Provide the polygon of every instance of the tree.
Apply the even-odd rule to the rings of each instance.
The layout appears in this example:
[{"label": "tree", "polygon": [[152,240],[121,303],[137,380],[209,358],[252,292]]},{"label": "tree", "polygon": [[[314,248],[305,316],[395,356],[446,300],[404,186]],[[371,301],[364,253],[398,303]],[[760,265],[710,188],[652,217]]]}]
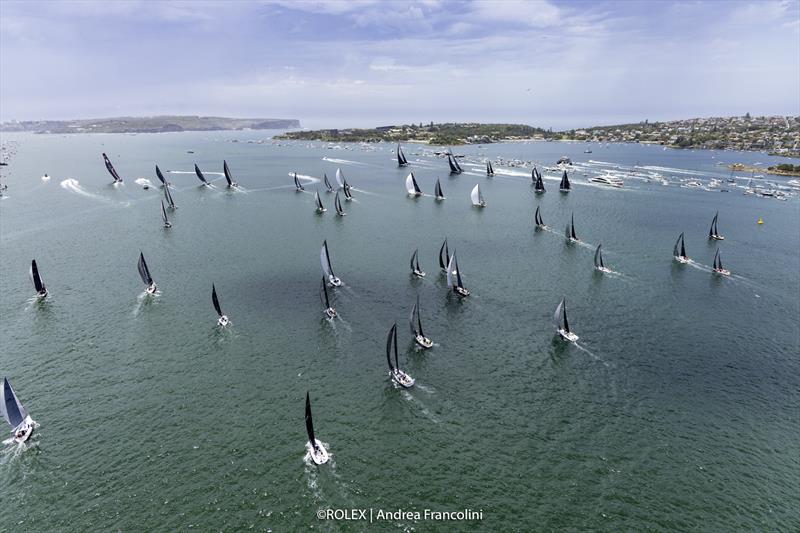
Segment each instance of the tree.
[{"label": "tree", "polygon": [[748,111],[745,116],[746,121],[751,119],[750,113]]}]

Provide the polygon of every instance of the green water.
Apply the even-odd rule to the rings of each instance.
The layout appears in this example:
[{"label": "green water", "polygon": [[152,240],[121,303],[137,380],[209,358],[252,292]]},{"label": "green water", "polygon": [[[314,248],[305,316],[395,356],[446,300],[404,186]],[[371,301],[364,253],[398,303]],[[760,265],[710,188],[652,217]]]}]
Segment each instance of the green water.
[{"label": "green water", "polygon": [[[0,530],[67,531],[218,530],[555,531],[797,531],[800,527],[800,326],[800,202],[680,188],[678,177],[729,177],[721,162],[776,162],[763,154],[673,151],[638,145],[598,146],[588,155],[581,144],[515,143],[460,148],[467,173],[448,178],[446,163],[409,144],[404,148],[422,189],[430,195],[439,176],[448,200],[406,197],[403,182],[408,169],[396,169],[390,145],[329,149],[320,143],[246,143],[267,133],[233,132],[153,135],[6,136],[18,151],[4,170],[7,197],[0,200],[0,374],[7,375],[39,427],[28,447],[4,445],[0,466]],[[494,164],[498,175],[488,180],[480,169],[482,157],[518,158],[552,165],[561,154],[571,156],[587,173],[614,165],[662,166],[671,186],[629,179],[622,191],[592,186],[576,171],[571,194],[558,194],[556,181],[546,180],[547,194],[534,196],[527,169]],[[482,510],[483,518],[459,523],[424,520],[319,521],[317,510],[346,508],[422,511]],[[308,179],[305,194],[295,192],[289,173],[333,178],[338,166],[356,190],[341,219],[334,214],[332,195],[320,192],[328,212],[316,216]],[[144,176],[155,184],[154,165],[188,173],[197,162],[217,188],[202,189],[193,174],[168,173],[177,206],[170,231],[161,228],[158,187],[145,191],[133,181]],[[341,319],[323,321],[317,290],[321,275],[318,249],[327,238],[335,271],[346,285],[331,292]],[[444,236],[457,254],[470,297],[462,302],[448,295],[435,258]],[[328,445],[334,460],[321,468],[305,463],[304,396],[311,391],[317,437]],[[386,333],[397,320],[401,365],[418,383],[406,392],[389,384],[384,351]],[[425,353],[415,350],[406,322],[417,293],[421,298],[423,326],[437,346]],[[555,339],[551,316],[562,295],[566,297],[577,346]],[[142,249],[162,294],[144,301],[136,261]],[[51,297],[36,305],[27,270],[34,257]],[[219,332],[210,296],[212,281],[233,326]],[[670,256],[680,231],[696,265],[678,266]],[[593,246],[601,242],[614,277],[592,272]],[[731,279],[719,279],[707,271],[718,243]],[[107,151],[126,183],[112,188],[99,153]],[[564,245],[563,228],[574,211],[577,234],[588,246]],[[219,174],[224,157],[243,190],[228,193]],[[483,211],[469,206],[469,190],[479,182],[488,205]],[[708,225],[718,209],[724,242],[708,243]],[[410,278],[408,260],[417,247],[426,279]],[[532,217],[537,205],[552,231],[533,232]]]}]

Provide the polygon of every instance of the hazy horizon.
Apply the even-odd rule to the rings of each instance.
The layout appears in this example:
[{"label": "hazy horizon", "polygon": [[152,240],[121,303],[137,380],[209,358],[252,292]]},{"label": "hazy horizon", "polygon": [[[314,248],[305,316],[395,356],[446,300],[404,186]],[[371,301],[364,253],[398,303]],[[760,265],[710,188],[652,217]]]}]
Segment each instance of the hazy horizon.
[{"label": "hazy horizon", "polygon": [[544,1],[457,2],[434,0],[395,2],[324,0],[293,2],[281,0],[244,2],[143,2],[137,0],[99,4],[91,2],[1,2],[0,13],[0,120],[63,120],[122,116],[189,115],[299,119],[303,128],[365,127],[414,122],[479,122],[520,123],[559,130],[600,125],[734,115],[800,115],[800,4],[797,0],[696,2]]}]

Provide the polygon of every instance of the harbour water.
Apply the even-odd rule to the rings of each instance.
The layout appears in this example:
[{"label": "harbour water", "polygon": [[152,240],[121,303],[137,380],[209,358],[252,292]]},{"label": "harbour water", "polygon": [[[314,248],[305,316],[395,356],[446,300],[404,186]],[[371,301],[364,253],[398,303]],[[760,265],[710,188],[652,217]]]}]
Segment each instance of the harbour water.
[{"label": "harbour water", "polygon": [[[447,162],[426,146],[404,145],[411,167],[397,169],[392,145],[339,145],[272,141],[266,131],[140,135],[3,135],[17,150],[3,176],[9,187],[0,201],[0,368],[40,427],[26,448],[4,443],[0,463],[0,528],[34,531],[159,530],[361,531],[371,526],[362,521],[319,520],[319,509],[481,511],[481,517],[458,522],[392,517],[370,524],[375,530],[588,531],[797,531],[800,527],[800,300],[800,203],[743,195],[748,175],[727,186],[727,162],[775,164],[780,159],[754,153],[663,150],[647,145],[595,145],[535,142],[456,147],[465,173],[448,177]],[[559,194],[557,172],[544,172],[547,194],[534,195],[528,167],[496,163],[493,179],[483,173],[483,158],[537,162],[540,170],[565,155],[575,162],[572,193]],[[319,298],[319,249],[325,238],[343,287],[330,291],[340,319],[324,321]],[[448,292],[438,268],[437,251],[446,236],[472,296],[460,301]],[[328,445],[333,461],[319,468],[305,463],[305,391],[311,392],[317,437]],[[418,383],[406,392],[389,384],[385,355],[386,334],[397,321],[401,365]],[[338,218],[319,178],[333,179],[338,166],[355,190]],[[576,346],[555,338],[551,314],[565,295],[572,328],[581,337]],[[429,352],[415,350],[407,324],[417,294],[426,334],[437,343]],[[155,163],[173,184],[172,229],[162,229]],[[141,249],[161,294],[144,300],[136,263]],[[27,268],[34,257],[51,296],[37,304]],[[621,190],[588,183],[587,177],[607,169],[625,179]],[[212,282],[233,325],[219,331],[211,301]],[[682,231],[693,265],[679,265],[672,260],[672,246]],[[681,180],[716,178],[728,192],[681,187]],[[618,275],[593,273],[593,248],[602,241],[605,261]],[[720,279],[709,271],[717,245],[732,276]],[[125,183],[112,187],[100,153],[107,152]],[[410,169],[426,195],[412,200],[403,187]],[[564,228],[573,213],[581,244],[565,245]],[[242,190],[226,191],[221,173],[224,158]],[[408,262],[416,247],[426,278],[411,279]],[[708,241],[708,226],[717,210],[724,241]],[[471,207],[469,192],[479,182],[488,207]],[[533,212],[538,205],[549,231],[533,231]],[[200,187],[192,169],[196,162],[214,187]],[[318,186],[327,212],[315,215],[313,192]],[[437,176],[448,199],[438,203],[431,197]],[[296,170],[307,190],[296,193],[290,174]]]}]

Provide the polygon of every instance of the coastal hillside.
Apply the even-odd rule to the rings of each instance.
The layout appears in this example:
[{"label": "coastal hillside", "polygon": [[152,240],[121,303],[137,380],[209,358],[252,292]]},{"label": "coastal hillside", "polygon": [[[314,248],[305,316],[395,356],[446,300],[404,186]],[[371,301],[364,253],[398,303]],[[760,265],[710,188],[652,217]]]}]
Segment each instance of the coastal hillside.
[{"label": "coastal hillside", "polygon": [[256,129],[283,129],[300,127],[300,122],[295,119],[211,117],[205,116],[170,116],[136,117],[122,117],[95,119],[81,119],[61,121],[52,120],[38,121],[12,121],[0,123],[0,131],[8,132],[65,133],[146,133]]}]

